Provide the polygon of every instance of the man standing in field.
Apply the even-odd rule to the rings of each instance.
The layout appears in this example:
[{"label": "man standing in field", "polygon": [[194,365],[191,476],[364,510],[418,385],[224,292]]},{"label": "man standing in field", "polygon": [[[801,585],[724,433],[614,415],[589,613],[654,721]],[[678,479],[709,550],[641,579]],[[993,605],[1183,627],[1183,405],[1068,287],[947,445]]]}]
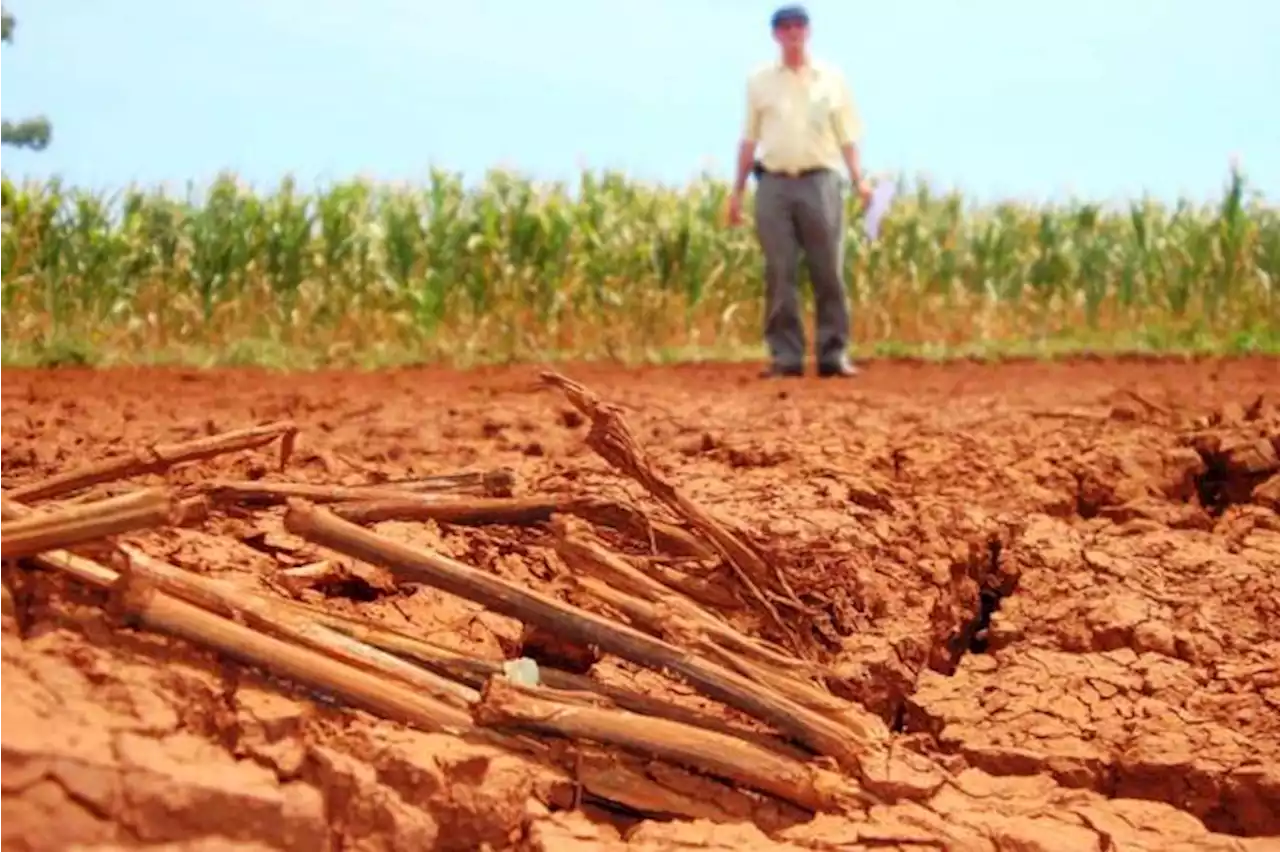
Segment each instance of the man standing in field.
[{"label": "man standing in field", "polygon": [[[850,377],[858,372],[848,359],[849,307],[843,279],[844,203],[841,171],[846,171],[865,207],[871,192],[861,173],[857,143],[861,130],[852,95],[841,71],[808,55],[809,19],[803,6],[786,6],[772,15],[773,36],[782,49],[780,61],[767,65],[749,77],[746,128],[739,148],[736,177],[729,209],[730,224],[741,224],[745,184],[753,170],[758,178],[755,210],[756,232],[766,259],[766,319],[764,332],[772,361],[764,376],[802,376],[804,371],[805,337],[799,309],[797,270],[800,251],[804,252],[814,290],[817,323],[816,358],[820,377]],[[757,144],[764,150],[756,163]]]}]

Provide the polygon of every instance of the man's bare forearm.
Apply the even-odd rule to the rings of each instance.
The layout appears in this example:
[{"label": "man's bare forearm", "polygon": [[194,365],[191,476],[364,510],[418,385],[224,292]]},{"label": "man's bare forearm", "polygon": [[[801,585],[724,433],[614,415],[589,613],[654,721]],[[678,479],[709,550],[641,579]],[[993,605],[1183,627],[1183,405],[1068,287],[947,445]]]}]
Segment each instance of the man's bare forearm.
[{"label": "man's bare forearm", "polygon": [[849,175],[851,181],[855,186],[861,182],[862,176],[859,152],[855,144],[850,143],[842,146],[841,150]]},{"label": "man's bare forearm", "polygon": [[747,180],[753,168],[756,143],[749,140],[743,140],[739,146],[734,187],[734,192],[739,194],[744,192]]}]

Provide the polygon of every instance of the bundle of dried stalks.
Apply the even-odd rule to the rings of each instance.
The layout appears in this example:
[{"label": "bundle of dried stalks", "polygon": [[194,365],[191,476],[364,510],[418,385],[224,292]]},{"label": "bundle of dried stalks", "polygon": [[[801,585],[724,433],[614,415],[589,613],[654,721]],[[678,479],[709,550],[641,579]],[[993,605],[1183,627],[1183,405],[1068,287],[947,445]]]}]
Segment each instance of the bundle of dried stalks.
[{"label": "bundle of dried stalks", "polygon": [[[668,552],[704,558],[720,555],[783,630],[787,631],[769,596],[801,606],[783,577],[741,531],[713,518],[657,474],[618,413],[566,379],[551,379],[593,420],[589,444],[619,470],[633,477],[699,534],[651,518],[633,506],[591,498],[493,499],[512,490],[510,475],[457,474],[391,487],[337,488],[304,483],[216,482],[198,490],[201,496],[177,504],[164,492],[141,492],[38,516],[18,501],[53,497],[282,439],[281,468],[292,451],[298,428],[288,421],[152,448],[16,488],[4,502],[4,557],[30,557],[37,564],[114,592],[112,603],[138,624],[185,639],[384,716],[423,729],[472,735],[528,753],[548,754],[548,744],[476,729],[472,716],[493,724],[612,744],[732,780],[809,810],[844,809],[871,800],[855,783],[805,761],[803,752],[771,735],[748,731],[714,717],[556,670],[542,670],[546,687],[532,694],[494,679],[500,665],[426,650],[422,642],[323,616],[176,568],[129,545],[118,545],[120,572],[60,549],[144,526],[178,522],[181,507],[199,511],[208,496],[218,502],[290,504],[286,527],[324,545],[469,598],[494,610],[655,669],[677,671],[712,697],[745,711],[853,770],[860,771],[866,743],[830,705],[813,699],[774,669],[761,678],[753,666],[801,667],[805,664],[768,643],[746,637],[678,591],[678,574],[667,573],[665,584],[643,574],[591,542],[569,542],[562,552],[595,558],[600,576],[624,589],[619,605],[654,609],[692,638],[692,650],[714,650],[713,660],[446,559],[396,544],[342,520],[433,519],[451,523],[544,523],[563,513],[626,531]],[[587,788],[625,805],[689,816],[707,816],[708,808],[648,778],[631,757],[608,759],[581,778]],[[339,503],[333,512],[312,509],[296,499]],[[441,500],[469,489],[481,490],[486,498]],[[474,688],[488,677],[484,700]]]}]

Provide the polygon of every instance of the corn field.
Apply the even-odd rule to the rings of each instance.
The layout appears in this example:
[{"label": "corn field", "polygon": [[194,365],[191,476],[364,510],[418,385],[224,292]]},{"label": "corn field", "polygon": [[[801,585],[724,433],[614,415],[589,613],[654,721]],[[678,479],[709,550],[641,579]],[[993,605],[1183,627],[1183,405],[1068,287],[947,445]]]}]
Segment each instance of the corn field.
[{"label": "corn field", "polygon": [[[3,338],[6,363],[86,361],[365,364],[444,360],[458,363],[568,357],[642,359],[760,354],[763,262],[750,224],[734,229],[724,225],[729,186],[706,177],[682,189],[640,184],[615,173],[583,173],[576,186],[539,184],[496,170],[471,189],[456,175],[436,171],[422,187],[394,187],[356,181],[302,193],[291,180],[260,192],[225,174],[203,192],[170,193],[133,188],[105,196],[51,182],[3,183]],[[1036,353],[1076,348],[1274,350],[1280,337],[1280,212],[1249,192],[1243,175],[1232,172],[1217,204],[1164,206],[1142,199],[1114,208],[1088,202],[1036,207],[1008,203],[982,207],[903,182],[875,240],[865,238],[857,212],[851,206],[845,258],[859,352],[936,354]]]}]

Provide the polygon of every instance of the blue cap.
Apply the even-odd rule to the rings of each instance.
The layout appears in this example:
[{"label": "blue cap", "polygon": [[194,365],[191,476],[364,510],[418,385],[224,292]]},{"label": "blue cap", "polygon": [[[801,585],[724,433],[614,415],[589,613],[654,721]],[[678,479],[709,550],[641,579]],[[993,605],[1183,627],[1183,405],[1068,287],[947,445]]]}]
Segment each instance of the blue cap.
[{"label": "blue cap", "polygon": [[809,21],[809,17],[806,9],[801,5],[789,5],[777,9],[773,14],[771,20],[771,27],[776,28],[782,24],[795,22],[808,25]]}]

